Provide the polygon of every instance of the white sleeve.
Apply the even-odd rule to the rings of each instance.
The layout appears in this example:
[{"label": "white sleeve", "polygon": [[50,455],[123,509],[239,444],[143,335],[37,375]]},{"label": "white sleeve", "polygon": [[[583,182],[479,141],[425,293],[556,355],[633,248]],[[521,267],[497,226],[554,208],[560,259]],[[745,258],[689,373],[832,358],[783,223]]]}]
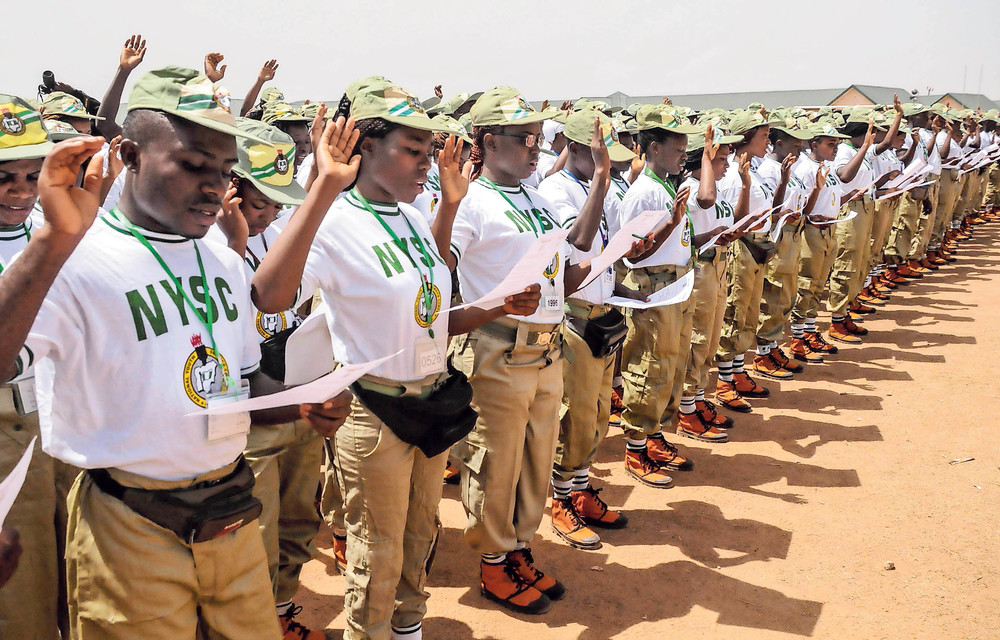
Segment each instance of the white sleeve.
[{"label": "white sleeve", "polygon": [[480,237],[481,225],[481,216],[476,207],[463,201],[456,214],[452,229],[451,246],[451,251],[460,261],[463,254],[471,244]]}]

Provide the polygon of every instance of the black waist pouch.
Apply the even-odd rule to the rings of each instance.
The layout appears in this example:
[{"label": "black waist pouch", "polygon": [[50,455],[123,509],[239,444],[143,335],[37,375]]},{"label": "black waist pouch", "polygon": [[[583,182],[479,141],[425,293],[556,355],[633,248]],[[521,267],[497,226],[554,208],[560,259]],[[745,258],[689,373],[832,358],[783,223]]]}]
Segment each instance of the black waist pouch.
[{"label": "black waist pouch", "polygon": [[776,243],[770,240],[758,241],[752,240],[746,236],[742,236],[739,240],[749,251],[753,259],[757,264],[762,265],[766,264],[777,252],[778,247]]},{"label": "black waist pouch", "polygon": [[285,377],[285,359],[286,345],[290,336],[297,328],[297,326],[281,331],[266,339],[260,344],[261,354],[261,371],[276,381],[283,382]]},{"label": "black waist pouch", "polygon": [[448,366],[449,378],[427,397],[407,396],[394,397],[365,388],[356,382],[350,388],[362,404],[387,425],[394,434],[402,441],[418,447],[427,458],[434,457],[445,451],[467,435],[474,427],[479,414],[471,406],[473,389],[465,374],[454,368],[449,359]]},{"label": "black waist pouch", "polygon": [[237,530],[257,519],[262,511],[261,501],[252,495],[254,476],[246,460],[241,456],[235,469],[229,474],[219,479],[200,483],[182,489],[162,490],[149,490],[127,487],[114,480],[106,469],[92,469],[87,472],[102,491],[118,499],[135,512],[158,525],[172,531],[181,539],[189,543],[204,542]]},{"label": "black waist pouch", "polygon": [[567,323],[570,328],[585,341],[595,358],[605,357],[619,350],[623,343],[627,333],[625,317],[618,309],[611,309],[606,315],[596,318],[580,318],[572,316],[567,316]]}]

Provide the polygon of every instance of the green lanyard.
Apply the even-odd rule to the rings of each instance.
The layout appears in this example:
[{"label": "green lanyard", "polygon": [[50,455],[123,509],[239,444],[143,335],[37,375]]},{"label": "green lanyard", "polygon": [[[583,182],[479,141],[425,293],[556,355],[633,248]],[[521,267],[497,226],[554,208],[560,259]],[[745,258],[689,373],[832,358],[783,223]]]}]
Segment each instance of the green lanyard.
[{"label": "green lanyard", "polygon": [[[428,265],[429,275],[423,273],[417,260],[412,261],[421,278],[421,289],[425,304],[425,314],[422,319],[427,323],[429,336],[433,339],[435,335],[431,323],[434,311],[432,289],[434,284],[433,261],[428,252],[423,241],[418,235],[412,224],[406,216],[400,212]],[[355,187],[350,192],[382,226],[398,247],[402,245],[401,241],[393,230],[372,207],[367,199],[363,197]]]},{"label": "green lanyard", "polygon": [[[211,299],[208,293],[208,283],[199,249],[196,241],[192,239],[192,244],[195,250],[195,254],[207,300],[204,314],[197,308],[182,286],[180,281],[172,272],[160,255],[145,237],[139,232],[138,228],[127,219],[118,209],[114,208],[110,213],[122,225],[150,252],[183,296],[184,300],[197,318],[205,327],[209,335],[215,357],[221,363],[222,357],[217,348],[213,331],[213,322],[209,312],[211,307]],[[231,386],[235,388],[235,383],[230,376],[225,376],[223,392]]]},{"label": "green lanyard", "polygon": [[[688,208],[685,202],[685,213],[690,239],[690,247],[692,260],[697,263],[698,252],[695,241],[695,234],[692,220],[687,213]],[[673,202],[676,197],[676,188],[671,184],[663,180],[657,175],[647,166],[644,169],[644,173],[664,187]]]},{"label": "green lanyard", "polygon": [[[31,237],[31,233],[26,224],[22,222],[20,226],[24,232],[26,237],[26,241],[30,241]],[[3,265],[0,263],[0,273],[2,273],[4,269]]]},{"label": "green lanyard", "polygon": [[[500,189],[498,185],[484,176],[481,176],[477,179],[482,181],[503,197],[516,213],[521,210],[515,205],[504,191]],[[533,218],[534,214],[534,207],[532,202],[526,191],[520,186],[520,191],[528,201],[530,209],[529,208],[528,223],[537,238],[539,234],[535,226]]]}]

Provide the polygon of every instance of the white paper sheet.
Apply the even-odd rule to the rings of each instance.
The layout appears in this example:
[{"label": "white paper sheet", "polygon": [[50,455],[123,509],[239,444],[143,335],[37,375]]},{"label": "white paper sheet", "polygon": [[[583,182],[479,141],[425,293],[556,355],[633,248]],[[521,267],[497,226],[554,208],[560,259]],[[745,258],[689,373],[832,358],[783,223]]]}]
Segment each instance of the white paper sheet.
[{"label": "white paper sheet", "polygon": [[907,182],[911,181],[915,176],[927,168],[927,163],[922,158],[918,158],[915,162],[911,163],[900,175],[884,184],[882,189],[894,189],[902,186]]},{"label": "white paper sheet", "polygon": [[638,309],[644,309],[675,304],[686,301],[690,297],[694,283],[695,270],[691,268],[682,278],[649,296],[648,301],[636,300],[619,296],[614,296],[607,299],[605,303],[617,306]]},{"label": "white paper sheet", "polygon": [[788,218],[793,215],[800,211],[794,210],[788,212],[781,216],[774,226],[770,237],[772,241],[777,241],[778,238]]},{"label": "white paper sheet", "polygon": [[[721,236],[746,228],[749,228],[756,225],[764,215],[768,215],[779,207],[773,207],[756,214],[748,215],[728,228],[714,236],[697,250],[699,254],[712,247]],[[767,228],[760,231],[765,232]]]},{"label": "white paper sheet", "polygon": [[915,182],[907,185],[901,189],[898,189],[890,193],[885,194],[876,198],[878,200],[884,200],[898,196],[915,189],[933,184],[933,181],[920,182],[919,180]]},{"label": "white paper sheet", "polygon": [[348,387],[359,378],[381,364],[399,355],[404,350],[399,350],[394,354],[369,362],[344,366],[312,382],[273,394],[254,398],[210,409],[206,409],[186,414],[190,416],[217,415],[254,411],[272,408],[297,405],[305,403],[321,403],[335,396]]},{"label": "white paper sheet", "polygon": [[1,528],[22,487],[30,464],[37,436],[34,436],[31,440],[26,450],[17,464],[6,478],[0,484],[0,526]]},{"label": "white paper sheet", "polygon": [[632,243],[639,240],[632,235],[645,236],[651,231],[667,216],[672,216],[672,211],[646,211],[632,219],[627,223],[611,238],[601,254],[591,260],[591,270],[579,288],[581,290],[599,277],[606,269],[610,268],[631,249]]},{"label": "white paper sheet", "polygon": [[825,226],[831,224],[838,224],[852,220],[858,216],[858,212],[853,209],[847,211],[847,215],[842,218],[835,218],[832,220],[810,220],[811,223],[818,226]]},{"label": "white paper sheet", "polygon": [[478,300],[453,307],[446,311],[452,311],[468,307],[477,307],[483,309],[489,309],[498,306],[509,296],[523,292],[526,287],[538,281],[540,275],[551,262],[560,245],[569,234],[569,230],[561,230],[540,236],[514,266],[503,280],[491,291]]},{"label": "white paper sheet", "polygon": [[307,383],[331,372],[334,367],[333,347],[325,310],[325,304],[315,310],[291,335],[286,342],[285,357],[285,384],[290,386]]}]

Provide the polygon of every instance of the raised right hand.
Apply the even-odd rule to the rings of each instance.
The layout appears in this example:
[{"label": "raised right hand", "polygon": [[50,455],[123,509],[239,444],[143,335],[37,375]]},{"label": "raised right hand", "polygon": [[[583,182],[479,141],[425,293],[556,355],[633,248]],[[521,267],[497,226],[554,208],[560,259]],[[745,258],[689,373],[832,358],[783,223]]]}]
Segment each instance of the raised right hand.
[{"label": "raised right hand", "polygon": [[103,180],[103,160],[90,161],[86,170],[82,188],[76,186],[78,173],[82,164],[90,159],[101,149],[104,139],[100,137],[83,136],[59,142],[45,159],[38,181],[39,195],[44,214],[45,223],[49,230],[77,238],[82,237],[94,222],[100,203],[100,191]]}]

